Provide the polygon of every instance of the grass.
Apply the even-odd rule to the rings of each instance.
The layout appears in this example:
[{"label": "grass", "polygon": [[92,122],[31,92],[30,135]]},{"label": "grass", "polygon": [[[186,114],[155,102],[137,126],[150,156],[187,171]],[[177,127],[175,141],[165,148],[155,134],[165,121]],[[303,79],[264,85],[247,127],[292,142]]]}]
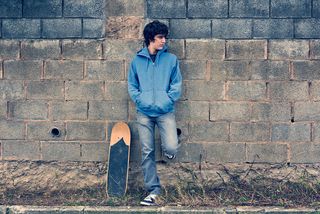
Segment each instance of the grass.
[{"label": "grass", "polygon": [[[216,207],[223,206],[271,206],[294,207],[305,207],[320,208],[320,182],[318,177],[311,173],[307,169],[297,170],[293,165],[290,172],[280,178],[270,176],[270,171],[276,167],[280,170],[288,165],[285,164],[281,165],[270,165],[269,168],[260,168],[252,165],[248,168],[228,168],[227,166],[221,165],[216,173],[216,177],[209,176],[200,170],[195,171],[181,164],[177,164],[174,175],[175,177],[174,182],[163,186],[163,192],[160,197],[159,201],[160,205],[177,205],[193,207],[204,206]],[[142,187],[131,187],[125,197],[117,198],[108,197],[105,191],[105,185],[98,186],[74,191],[69,190],[52,192],[49,193],[44,190],[33,191],[20,189],[8,189],[0,194],[0,204],[11,205],[46,205],[50,206],[55,205],[80,206],[136,206],[143,197],[145,193]],[[288,179],[294,175],[295,179]]]}]

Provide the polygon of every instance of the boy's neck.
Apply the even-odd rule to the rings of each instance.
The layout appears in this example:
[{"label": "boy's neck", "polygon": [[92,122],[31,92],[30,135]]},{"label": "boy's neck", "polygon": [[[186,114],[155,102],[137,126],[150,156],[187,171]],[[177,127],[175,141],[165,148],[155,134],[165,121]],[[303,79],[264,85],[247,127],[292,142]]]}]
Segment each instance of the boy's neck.
[{"label": "boy's neck", "polygon": [[154,48],[150,45],[148,47],[149,54],[153,55],[157,54],[158,50]]}]

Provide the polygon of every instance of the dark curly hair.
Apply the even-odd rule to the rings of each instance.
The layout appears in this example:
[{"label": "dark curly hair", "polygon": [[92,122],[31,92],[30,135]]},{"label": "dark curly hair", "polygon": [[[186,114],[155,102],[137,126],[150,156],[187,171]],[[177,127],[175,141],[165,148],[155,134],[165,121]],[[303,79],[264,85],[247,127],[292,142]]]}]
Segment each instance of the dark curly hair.
[{"label": "dark curly hair", "polygon": [[165,24],[160,22],[157,20],[154,21],[149,23],[144,27],[143,33],[145,41],[146,46],[149,46],[150,42],[150,41],[154,41],[155,36],[159,34],[161,34],[165,36],[165,38],[168,34],[168,28]]}]

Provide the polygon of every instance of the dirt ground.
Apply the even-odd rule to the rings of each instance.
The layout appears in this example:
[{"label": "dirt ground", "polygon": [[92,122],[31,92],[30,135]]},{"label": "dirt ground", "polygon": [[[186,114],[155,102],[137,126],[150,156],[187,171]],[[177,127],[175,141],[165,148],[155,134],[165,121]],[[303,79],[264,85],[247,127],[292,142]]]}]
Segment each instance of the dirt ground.
[{"label": "dirt ground", "polygon": [[[196,207],[201,206],[209,206],[213,207],[224,206],[271,206],[320,208],[320,164],[305,165],[275,164],[229,164],[193,163],[173,163],[169,164],[159,163],[158,169],[163,188],[163,192],[157,202],[161,205],[176,205]],[[146,193],[143,188],[141,171],[138,166],[130,165],[128,192],[123,198],[107,197],[105,184],[106,166],[102,163],[89,163],[71,162],[65,163],[51,162],[6,161],[0,163],[0,205],[58,205],[117,206],[138,205],[140,200],[144,197]]]}]

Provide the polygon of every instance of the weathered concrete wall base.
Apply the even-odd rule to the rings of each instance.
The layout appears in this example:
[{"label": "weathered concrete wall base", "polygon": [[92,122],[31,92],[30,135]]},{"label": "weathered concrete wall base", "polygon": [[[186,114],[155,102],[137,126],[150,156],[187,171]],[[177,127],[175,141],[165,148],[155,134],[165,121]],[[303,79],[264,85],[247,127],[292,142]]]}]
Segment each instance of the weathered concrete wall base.
[{"label": "weathered concrete wall base", "polygon": [[300,208],[295,208],[287,209],[279,207],[246,207],[224,208],[199,208],[177,207],[153,207],[149,208],[143,207],[85,207],[81,206],[77,207],[44,207],[22,206],[11,206],[7,207],[3,206],[0,209],[0,213],[7,214],[5,213],[14,214],[59,214],[67,213],[80,214],[86,214],[123,213],[121,214],[130,213],[148,213],[152,214],[161,213],[171,213],[169,214],[182,213],[188,214],[192,213],[213,214],[232,214],[263,213],[269,213],[278,214],[282,213],[289,214],[298,214],[311,213],[315,214],[320,212],[316,209]]},{"label": "weathered concrete wall base", "polygon": [[[105,163],[97,162],[45,162],[15,161],[2,161],[0,164],[0,192],[15,190],[34,193],[43,191],[48,194],[59,191],[75,191],[85,189],[91,189],[99,191],[105,187],[106,183],[105,177],[107,170]],[[288,166],[285,164],[278,164],[274,165],[266,164],[218,164],[205,162],[199,163],[158,163],[158,170],[161,182],[164,187],[177,185],[182,182],[186,183],[192,182],[195,175],[198,179],[208,180],[215,185],[219,185],[223,182],[227,182],[230,178],[225,169],[238,174],[239,176],[249,180],[258,176],[265,176],[266,179],[270,178],[295,182],[301,181],[301,178],[307,174],[313,177],[315,184],[320,178],[320,164],[296,165]],[[135,190],[143,187],[143,182],[142,173],[140,167],[132,163],[129,172],[129,190]]]}]

